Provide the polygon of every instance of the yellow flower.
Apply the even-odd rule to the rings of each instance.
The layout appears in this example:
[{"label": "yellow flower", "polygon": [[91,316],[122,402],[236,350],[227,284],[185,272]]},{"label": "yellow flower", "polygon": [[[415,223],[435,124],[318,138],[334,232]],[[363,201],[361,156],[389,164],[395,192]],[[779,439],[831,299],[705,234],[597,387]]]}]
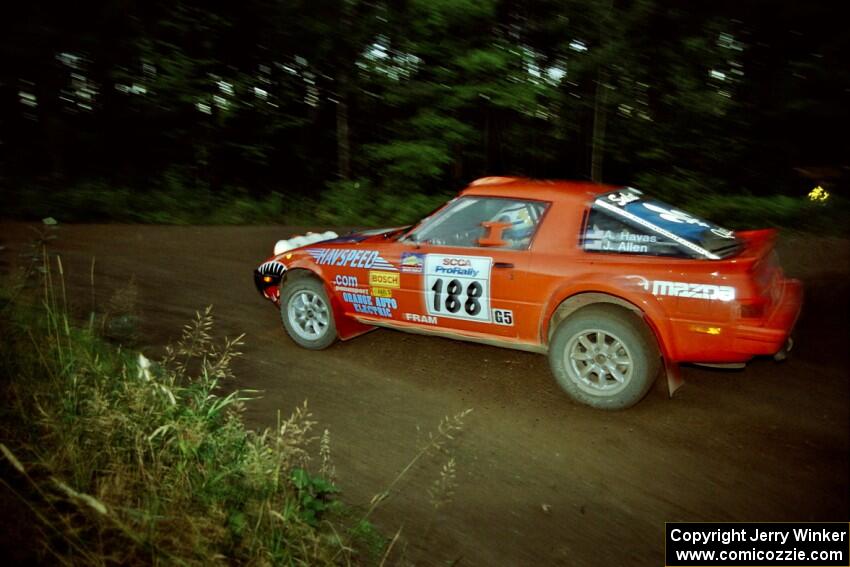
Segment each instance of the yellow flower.
[{"label": "yellow flower", "polygon": [[817,202],[824,202],[829,198],[830,194],[824,189],[820,186],[816,186],[808,195],[809,200]]}]

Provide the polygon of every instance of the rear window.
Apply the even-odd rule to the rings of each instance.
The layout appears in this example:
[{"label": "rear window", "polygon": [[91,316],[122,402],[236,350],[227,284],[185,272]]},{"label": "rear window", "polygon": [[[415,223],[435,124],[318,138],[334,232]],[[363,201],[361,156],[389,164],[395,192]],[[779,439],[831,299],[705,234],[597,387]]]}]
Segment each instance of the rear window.
[{"label": "rear window", "polygon": [[664,202],[646,197],[641,191],[630,187],[597,196],[591,208],[582,238],[582,247],[589,252],[600,252],[717,259],[729,257],[740,251],[743,245],[732,231],[680,210]]},{"label": "rear window", "polygon": [[604,210],[597,208],[592,208],[589,214],[582,242],[583,248],[590,252],[629,254],[638,254],[658,256],[691,257],[676,242],[653,233],[645,229],[633,226],[615,217]]}]

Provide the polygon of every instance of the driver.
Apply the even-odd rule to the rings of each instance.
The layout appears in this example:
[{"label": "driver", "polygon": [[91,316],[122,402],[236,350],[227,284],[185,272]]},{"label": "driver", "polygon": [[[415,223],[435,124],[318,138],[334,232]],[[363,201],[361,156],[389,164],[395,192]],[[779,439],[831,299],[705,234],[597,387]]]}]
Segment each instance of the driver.
[{"label": "driver", "polygon": [[493,220],[502,223],[510,224],[512,227],[505,229],[502,233],[502,238],[506,243],[508,248],[515,249],[524,249],[528,247],[534,227],[534,223],[531,219],[528,208],[521,204],[519,205],[511,205],[499,212]]}]

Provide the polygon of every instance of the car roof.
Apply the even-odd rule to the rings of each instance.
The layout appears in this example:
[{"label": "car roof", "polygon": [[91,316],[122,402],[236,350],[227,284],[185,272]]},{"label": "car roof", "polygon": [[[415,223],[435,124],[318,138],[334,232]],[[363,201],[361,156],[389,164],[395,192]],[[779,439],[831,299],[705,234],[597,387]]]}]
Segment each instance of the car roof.
[{"label": "car roof", "polygon": [[541,180],[513,177],[484,177],[473,181],[459,193],[463,196],[483,196],[521,198],[550,201],[576,201],[585,202],[600,194],[614,190],[618,187],[585,181],[553,180]]}]

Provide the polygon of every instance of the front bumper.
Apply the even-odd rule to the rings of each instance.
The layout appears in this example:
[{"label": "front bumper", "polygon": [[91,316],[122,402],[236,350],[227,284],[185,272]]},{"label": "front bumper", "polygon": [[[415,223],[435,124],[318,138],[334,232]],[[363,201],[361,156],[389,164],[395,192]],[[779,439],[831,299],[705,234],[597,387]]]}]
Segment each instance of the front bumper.
[{"label": "front bumper", "polygon": [[253,275],[254,284],[257,290],[260,294],[264,296],[264,288],[269,284],[263,280],[264,276],[258,270],[254,270]]},{"label": "front bumper", "polygon": [[273,259],[264,263],[254,270],[253,275],[254,283],[256,288],[262,297],[271,301],[277,305],[279,302],[279,285],[287,267]]},{"label": "front bumper", "polygon": [[263,298],[268,300],[277,305],[279,304],[279,298],[280,292],[279,287],[281,278],[278,276],[273,276],[265,275],[256,270],[254,273],[254,283],[257,290]]}]

